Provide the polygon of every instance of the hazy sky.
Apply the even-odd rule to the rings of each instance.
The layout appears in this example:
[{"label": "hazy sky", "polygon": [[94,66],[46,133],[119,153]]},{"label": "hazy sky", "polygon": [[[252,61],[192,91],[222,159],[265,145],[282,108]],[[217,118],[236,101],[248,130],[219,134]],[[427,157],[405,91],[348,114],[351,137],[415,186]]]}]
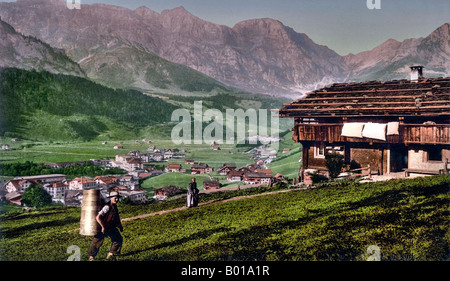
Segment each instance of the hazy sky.
[{"label": "hazy sky", "polygon": [[[408,38],[425,37],[445,22],[450,22],[450,0],[368,0],[374,3],[379,2],[382,9],[368,9],[366,0],[80,0],[81,4],[103,3],[121,6],[134,9],[140,6],[145,6],[159,13],[164,10],[183,6],[191,13],[205,20],[231,27],[238,22],[246,19],[270,17],[279,20],[288,26],[301,33],[305,33],[314,41],[319,44],[325,45],[342,55],[359,52],[372,49],[390,38],[401,41]],[[8,2],[15,2],[10,0],[0,0]]]}]

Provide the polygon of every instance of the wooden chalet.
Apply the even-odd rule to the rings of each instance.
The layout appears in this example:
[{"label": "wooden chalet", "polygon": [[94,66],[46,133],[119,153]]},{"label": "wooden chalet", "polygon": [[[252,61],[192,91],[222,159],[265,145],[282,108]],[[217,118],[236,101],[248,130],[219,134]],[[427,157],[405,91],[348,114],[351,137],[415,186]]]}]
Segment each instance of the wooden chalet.
[{"label": "wooden chalet", "polygon": [[166,167],[167,172],[172,172],[177,173],[181,171],[182,165],[180,164],[169,164],[167,168]]},{"label": "wooden chalet", "polygon": [[199,163],[201,164],[192,164],[191,167],[191,173],[194,174],[200,174],[211,173],[213,172],[213,168],[208,166],[207,164],[203,164]]},{"label": "wooden chalet", "polygon": [[221,185],[219,181],[215,180],[205,180],[207,181],[203,181],[203,186],[204,190],[219,189],[220,189]]},{"label": "wooden chalet", "polygon": [[357,83],[338,83],[309,93],[305,97],[284,105],[279,111],[279,117],[294,117],[293,140],[303,145],[301,178],[305,169],[325,169],[325,155],[333,151],[343,155],[346,164],[361,168],[370,167],[370,171],[382,174],[403,171],[407,173],[434,174],[447,172],[447,160],[450,156],[450,77],[442,78],[422,78],[422,66],[413,66],[410,80],[376,81]]},{"label": "wooden chalet", "polygon": [[244,173],[243,178],[243,182],[247,184],[265,184],[270,185],[272,177],[270,174],[270,176],[265,173],[259,172],[247,172],[249,173]]},{"label": "wooden chalet", "polygon": [[154,197],[167,197],[172,196],[183,193],[186,191],[180,187],[172,185],[171,185],[156,189],[153,190],[154,194]]}]

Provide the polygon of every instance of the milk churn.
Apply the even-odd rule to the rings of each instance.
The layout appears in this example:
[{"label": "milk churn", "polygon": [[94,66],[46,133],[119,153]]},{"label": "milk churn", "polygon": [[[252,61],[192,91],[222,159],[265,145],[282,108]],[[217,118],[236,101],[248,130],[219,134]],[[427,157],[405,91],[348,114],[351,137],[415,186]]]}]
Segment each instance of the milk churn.
[{"label": "milk churn", "polygon": [[81,211],[80,226],[80,234],[87,236],[93,236],[97,234],[98,228],[96,220],[96,217],[101,207],[101,199],[100,190],[92,189],[83,189],[83,195]]}]

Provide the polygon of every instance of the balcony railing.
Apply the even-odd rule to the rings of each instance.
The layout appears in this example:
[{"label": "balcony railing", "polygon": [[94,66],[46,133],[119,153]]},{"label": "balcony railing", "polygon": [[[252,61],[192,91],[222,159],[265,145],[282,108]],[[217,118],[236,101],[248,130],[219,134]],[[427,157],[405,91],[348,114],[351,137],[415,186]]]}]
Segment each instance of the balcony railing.
[{"label": "balcony railing", "polygon": [[296,124],[293,139],[296,141],[310,141],[327,142],[331,143],[336,142],[362,142],[385,143],[403,143],[407,144],[411,143],[420,144],[450,144],[450,125],[436,124],[438,125],[412,124],[401,124],[399,127],[399,135],[390,135],[386,137],[386,141],[377,140],[375,139],[347,137],[341,136],[343,124]]},{"label": "balcony railing", "polygon": [[408,124],[403,125],[404,137],[403,141],[406,143],[432,144],[450,144],[450,125],[424,125]]}]

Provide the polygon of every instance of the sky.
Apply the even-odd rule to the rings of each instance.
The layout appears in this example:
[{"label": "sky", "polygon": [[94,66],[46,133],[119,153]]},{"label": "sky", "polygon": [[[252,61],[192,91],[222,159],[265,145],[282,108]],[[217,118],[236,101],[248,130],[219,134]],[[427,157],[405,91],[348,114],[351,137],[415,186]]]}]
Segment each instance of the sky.
[{"label": "sky", "polygon": [[[426,37],[437,28],[443,24],[450,21],[450,0],[79,0],[81,4],[104,3],[134,9],[141,6],[145,6],[159,13],[165,10],[182,6],[191,13],[200,18],[208,21],[232,27],[237,23],[244,20],[258,18],[271,18],[279,20],[299,33],[305,33],[316,43],[327,46],[341,55],[369,50],[392,38],[401,41],[408,38]],[[380,9],[374,8],[369,10],[368,3],[379,4]],[[0,0],[0,2],[15,2],[11,0]]]}]

